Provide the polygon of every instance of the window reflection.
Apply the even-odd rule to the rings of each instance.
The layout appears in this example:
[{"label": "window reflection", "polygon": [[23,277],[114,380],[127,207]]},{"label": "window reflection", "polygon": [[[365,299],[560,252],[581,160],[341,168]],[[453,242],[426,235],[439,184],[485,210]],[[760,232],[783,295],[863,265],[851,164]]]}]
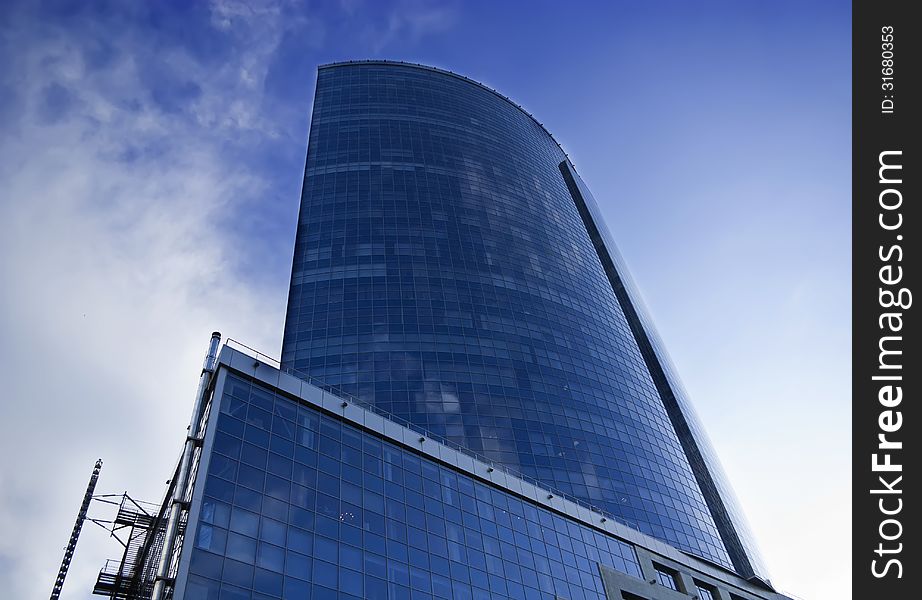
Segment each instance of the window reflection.
[{"label": "window reflection", "polygon": [[[222,479],[228,470],[208,474],[188,589],[250,590],[281,599],[286,590],[311,590],[312,597],[411,597],[415,591],[436,597],[531,598],[553,599],[555,595],[585,599],[605,598],[595,561],[640,578],[636,556],[630,545],[570,521],[468,477],[315,412],[320,431],[330,432],[359,452],[362,460],[380,458],[395,480],[413,481],[413,491],[393,481],[379,493],[369,488],[368,483],[385,481],[384,467],[381,476],[366,472],[354,483],[328,475],[307,478],[308,467],[295,460],[291,475],[300,481],[284,502],[268,494],[268,487],[241,505],[232,500],[244,482]],[[229,417],[229,396],[223,397],[218,422]],[[212,496],[208,490],[229,488],[229,493]],[[426,495],[427,482],[438,484],[431,490],[435,498]],[[451,503],[444,502],[442,491],[449,488]],[[233,377],[237,395],[244,382]],[[277,396],[273,403],[295,404]],[[285,412],[301,420],[304,406],[297,413]],[[215,445],[213,457],[223,456]]]}]

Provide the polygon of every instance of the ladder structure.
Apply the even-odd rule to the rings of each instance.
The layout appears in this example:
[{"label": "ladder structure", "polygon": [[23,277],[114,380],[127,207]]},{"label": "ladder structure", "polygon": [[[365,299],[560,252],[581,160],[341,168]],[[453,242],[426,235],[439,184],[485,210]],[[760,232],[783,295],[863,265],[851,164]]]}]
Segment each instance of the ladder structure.
[{"label": "ladder structure", "polygon": [[67,574],[71,563],[78,539],[87,516],[88,511],[95,489],[103,462],[102,459],[98,459],[96,463],[87,486],[86,492],[77,517],[73,530],[66,548],[61,564],[50,598],[50,600],[58,600]]}]

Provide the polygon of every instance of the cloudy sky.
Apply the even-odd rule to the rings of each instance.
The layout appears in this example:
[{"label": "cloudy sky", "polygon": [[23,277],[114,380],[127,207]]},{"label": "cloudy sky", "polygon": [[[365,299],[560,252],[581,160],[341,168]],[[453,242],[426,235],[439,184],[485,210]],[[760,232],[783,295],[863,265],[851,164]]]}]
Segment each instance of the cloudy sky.
[{"label": "cloudy sky", "polygon": [[[595,194],[749,517],[777,586],[806,600],[847,599],[849,593],[850,267],[850,5],[846,2],[613,2],[567,6],[543,0],[522,11],[519,3],[343,0],[336,2],[15,2],[0,2],[0,261],[0,587],[6,598],[29,599],[47,596],[94,460],[105,459],[98,491],[158,500],[180,450],[203,353],[212,329],[278,356],[316,66],[336,59],[386,58],[426,63],[460,72],[500,90],[532,112],[560,140]],[[100,527],[86,526],[63,597],[85,600],[104,560],[120,550]],[[111,517],[102,505],[92,515]]]}]

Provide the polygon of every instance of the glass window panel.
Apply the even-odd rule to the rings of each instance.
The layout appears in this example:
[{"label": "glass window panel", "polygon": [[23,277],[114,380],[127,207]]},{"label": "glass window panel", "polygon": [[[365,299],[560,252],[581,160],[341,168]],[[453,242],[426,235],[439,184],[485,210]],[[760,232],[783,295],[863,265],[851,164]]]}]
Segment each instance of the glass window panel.
[{"label": "glass window panel", "polygon": [[254,564],[256,553],[256,540],[236,533],[230,532],[227,537],[226,554],[227,557],[247,563]]},{"label": "glass window panel", "polygon": [[285,553],[284,548],[263,542],[260,542],[258,546],[257,561],[258,566],[272,571],[283,572],[285,561]]}]

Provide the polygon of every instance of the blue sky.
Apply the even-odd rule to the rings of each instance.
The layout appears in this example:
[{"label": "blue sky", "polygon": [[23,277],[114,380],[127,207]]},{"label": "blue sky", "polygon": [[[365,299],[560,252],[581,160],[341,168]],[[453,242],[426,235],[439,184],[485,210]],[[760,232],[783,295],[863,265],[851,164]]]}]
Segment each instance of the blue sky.
[{"label": "blue sky", "polygon": [[[337,2],[4,2],[0,10],[0,296],[0,378],[4,383],[0,433],[6,459],[0,466],[0,587],[19,599],[46,595],[95,457],[105,458],[100,491],[130,491],[142,499],[157,500],[180,447],[202,353],[213,328],[274,355],[280,343],[316,65],[338,60],[386,57],[448,68],[495,87],[534,114],[562,143],[597,198],[747,513],[777,586],[809,600],[848,598],[850,371],[850,5],[846,2],[530,2],[341,1]],[[100,529],[87,528],[63,597],[85,598],[102,560],[119,551]]]}]

